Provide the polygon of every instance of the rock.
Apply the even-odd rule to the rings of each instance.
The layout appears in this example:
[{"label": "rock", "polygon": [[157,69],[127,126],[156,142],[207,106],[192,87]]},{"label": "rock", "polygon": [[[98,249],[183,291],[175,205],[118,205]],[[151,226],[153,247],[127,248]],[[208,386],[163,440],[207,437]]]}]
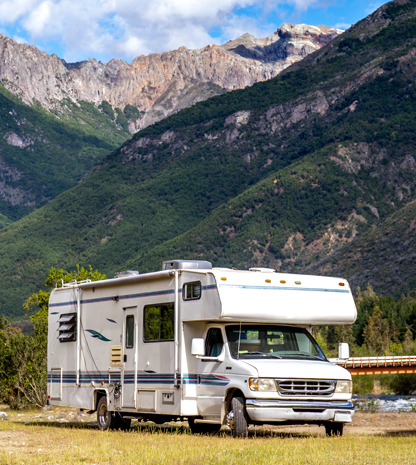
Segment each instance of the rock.
[{"label": "rock", "polygon": [[8,420],[8,416],[6,412],[0,412],[0,421],[4,421]]},{"label": "rock", "polygon": [[[54,54],[49,56],[32,45],[18,43],[0,33],[0,80],[9,91],[20,96],[25,102],[31,104],[38,102],[45,108],[63,111],[61,103],[66,98],[76,101],[85,101],[99,104],[105,99],[114,107],[123,109],[128,103],[143,113],[134,121],[130,123],[130,131],[134,132],[187,106],[227,90],[240,89],[274,77],[287,67],[323,46],[343,31],[323,26],[316,26],[283,24],[273,35],[261,40],[247,33],[221,46],[211,45],[195,50],[189,50],[185,47],[163,53],[138,56],[130,64],[115,58],[104,64],[93,59],[89,59],[78,63],[67,63]],[[24,139],[11,132],[7,137],[7,143],[23,148],[32,143],[30,139]]]}]

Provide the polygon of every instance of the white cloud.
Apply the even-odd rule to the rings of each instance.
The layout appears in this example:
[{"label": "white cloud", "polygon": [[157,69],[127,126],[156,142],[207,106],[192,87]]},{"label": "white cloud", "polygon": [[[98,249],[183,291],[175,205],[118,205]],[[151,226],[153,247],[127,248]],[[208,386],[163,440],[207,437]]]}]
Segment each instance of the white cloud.
[{"label": "white cloud", "polygon": [[[138,55],[171,50],[184,45],[189,48],[199,48],[211,43],[228,40],[246,32],[265,37],[273,33],[277,26],[273,24],[268,31],[266,26],[258,26],[254,19],[240,12],[246,8],[254,8],[261,12],[276,8],[280,4],[288,4],[300,11],[304,11],[310,7],[321,3],[317,0],[130,0],[0,0],[0,25],[5,26],[9,24],[20,28],[28,38],[27,42],[42,42],[55,41],[61,43],[66,61],[75,61],[90,56],[106,59],[118,56],[131,59]],[[208,32],[212,27],[220,31],[214,39]]]},{"label": "white cloud", "polygon": [[27,40],[24,38],[17,35],[15,35],[11,38],[14,38],[12,39],[19,43],[27,43]]},{"label": "white cloud", "polygon": [[343,22],[338,22],[340,23],[337,23],[333,26],[332,27],[336,29],[345,30],[351,27],[351,24]]},{"label": "white cloud", "polygon": [[264,38],[270,36],[277,30],[278,26],[274,25],[275,24],[257,25],[253,20],[253,18],[246,15],[236,16],[232,17],[222,29],[222,43],[226,42],[224,41],[235,39],[243,34],[248,32],[256,37],[260,38]]}]

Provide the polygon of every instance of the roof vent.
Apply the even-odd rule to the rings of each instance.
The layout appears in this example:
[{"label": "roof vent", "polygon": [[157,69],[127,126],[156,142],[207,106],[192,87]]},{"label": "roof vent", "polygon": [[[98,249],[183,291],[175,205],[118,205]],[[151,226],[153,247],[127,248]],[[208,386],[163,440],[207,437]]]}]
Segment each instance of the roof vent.
[{"label": "roof vent", "polygon": [[249,271],[259,272],[266,273],[274,273],[275,271],[275,269],[269,268],[265,268],[258,267],[254,268],[249,268]]},{"label": "roof vent", "polygon": [[210,262],[202,260],[172,260],[168,261],[164,261],[162,266],[162,270],[176,270],[189,269],[187,270],[196,269],[212,269],[212,265]]},{"label": "roof vent", "polygon": [[140,274],[139,271],[133,270],[125,270],[127,271],[116,272],[114,276],[114,278],[121,278],[133,276],[136,276]]}]

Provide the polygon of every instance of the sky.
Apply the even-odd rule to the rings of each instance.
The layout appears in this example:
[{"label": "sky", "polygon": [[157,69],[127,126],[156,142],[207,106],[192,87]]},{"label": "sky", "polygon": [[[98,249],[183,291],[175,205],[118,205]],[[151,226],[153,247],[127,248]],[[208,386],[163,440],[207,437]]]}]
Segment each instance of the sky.
[{"label": "sky", "polygon": [[16,41],[33,45],[50,54],[54,53],[68,62],[74,62],[92,58],[105,62],[115,58],[131,61],[136,56],[172,50],[184,46],[190,49],[200,48],[210,44],[222,44],[247,32],[257,37],[266,37],[272,34],[284,23],[318,25],[322,24],[342,29],[346,29],[380,7],[385,1],[363,0],[154,0],[0,0],[0,32]]}]

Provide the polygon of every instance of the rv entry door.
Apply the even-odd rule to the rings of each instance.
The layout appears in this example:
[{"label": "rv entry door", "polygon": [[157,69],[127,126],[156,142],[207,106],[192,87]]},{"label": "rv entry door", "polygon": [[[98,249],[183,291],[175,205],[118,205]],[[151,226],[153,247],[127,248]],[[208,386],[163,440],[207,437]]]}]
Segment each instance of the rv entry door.
[{"label": "rv entry door", "polygon": [[137,378],[137,358],[138,336],[137,311],[137,307],[129,307],[124,309],[123,334],[123,353],[122,376],[122,408],[136,408]]}]

